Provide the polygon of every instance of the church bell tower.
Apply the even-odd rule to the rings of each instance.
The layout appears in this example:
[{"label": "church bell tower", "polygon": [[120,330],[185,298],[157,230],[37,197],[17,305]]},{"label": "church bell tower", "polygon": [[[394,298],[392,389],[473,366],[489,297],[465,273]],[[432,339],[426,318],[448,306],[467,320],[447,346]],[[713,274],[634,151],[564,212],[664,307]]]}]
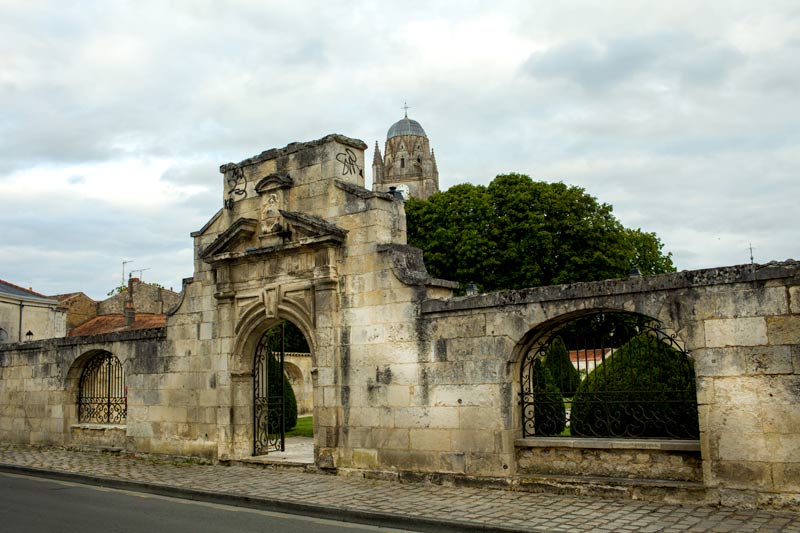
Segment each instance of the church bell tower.
[{"label": "church bell tower", "polygon": [[382,159],[377,140],[373,162],[373,191],[386,192],[391,187],[396,187],[406,199],[410,197],[426,199],[439,190],[438,179],[438,171],[433,150],[430,147],[429,139],[419,122],[408,118],[406,105],[404,117],[389,128],[384,150],[385,154]]}]

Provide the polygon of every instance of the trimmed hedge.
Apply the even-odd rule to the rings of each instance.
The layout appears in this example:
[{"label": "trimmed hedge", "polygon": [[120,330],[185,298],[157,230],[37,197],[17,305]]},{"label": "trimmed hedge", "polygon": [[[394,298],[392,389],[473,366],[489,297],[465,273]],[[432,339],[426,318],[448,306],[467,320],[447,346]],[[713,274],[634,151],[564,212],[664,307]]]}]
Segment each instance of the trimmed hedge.
[{"label": "trimmed hedge", "polygon": [[535,436],[556,436],[563,432],[566,426],[566,412],[563,398],[552,376],[540,359],[536,359],[532,367],[531,381],[533,385],[534,431]]},{"label": "trimmed hedge", "polygon": [[579,373],[570,360],[569,353],[561,337],[557,337],[552,340],[547,349],[544,361],[544,365],[550,373],[553,378],[555,386],[559,389],[565,398],[571,398],[579,386],[581,381]]},{"label": "trimmed hedge", "polygon": [[[267,357],[268,361],[268,382],[267,386],[269,399],[280,398],[280,384],[279,380],[282,376],[283,382],[284,406],[284,428],[287,432],[297,424],[297,407],[296,398],[291,385],[285,373],[281,376],[281,370],[279,360],[271,354]],[[273,427],[278,433],[280,426],[279,410],[270,410],[268,423],[271,431]]]},{"label": "trimmed hedge", "polygon": [[695,375],[691,358],[658,340],[654,335],[644,333],[634,337],[610,355],[583,380],[573,398],[571,409],[571,435],[576,436],[599,437],[649,437],[699,439],[698,414],[695,387]]}]

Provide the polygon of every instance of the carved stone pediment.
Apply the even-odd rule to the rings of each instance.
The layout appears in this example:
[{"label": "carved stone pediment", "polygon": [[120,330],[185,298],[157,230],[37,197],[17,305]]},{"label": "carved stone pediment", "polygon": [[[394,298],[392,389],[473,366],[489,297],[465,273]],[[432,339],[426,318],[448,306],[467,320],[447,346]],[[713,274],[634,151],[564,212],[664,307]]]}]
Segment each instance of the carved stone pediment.
[{"label": "carved stone pediment", "polygon": [[260,179],[255,186],[255,191],[260,195],[280,189],[288,189],[294,185],[294,181],[288,173],[272,173]]},{"label": "carved stone pediment", "polygon": [[346,236],[347,230],[330,223],[319,217],[302,213],[289,211],[280,210],[280,213],[292,234],[290,238],[292,241],[306,238],[329,237],[334,237],[340,240]]},{"label": "carved stone pediment", "polygon": [[209,259],[215,256],[222,254],[238,251],[237,248],[241,248],[241,244],[245,242],[250,241],[258,229],[259,224],[258,220],[247,218],[239,218],[231,226],[224,231],[210,244],[203,249],[200,253],[200,257],[204,259]]}]

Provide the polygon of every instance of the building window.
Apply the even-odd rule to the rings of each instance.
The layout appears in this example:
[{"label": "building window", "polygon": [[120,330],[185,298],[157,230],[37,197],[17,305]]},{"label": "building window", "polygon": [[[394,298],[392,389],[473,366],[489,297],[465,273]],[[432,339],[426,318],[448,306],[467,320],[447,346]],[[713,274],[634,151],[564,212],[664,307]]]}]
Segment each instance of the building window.
[{"label": "building window", "polygon": [[403,168],[405,168],[405,162],[404,158],[401,158],[401,163],[400,167]]},{"label": "building window", "polygon": [[127,394],[124,371],[118,358],[109,352],[100,352],[91,358],[84,368],[80,379],[78,405],[79,423],[120,424],[126,423],[127,407]]}]

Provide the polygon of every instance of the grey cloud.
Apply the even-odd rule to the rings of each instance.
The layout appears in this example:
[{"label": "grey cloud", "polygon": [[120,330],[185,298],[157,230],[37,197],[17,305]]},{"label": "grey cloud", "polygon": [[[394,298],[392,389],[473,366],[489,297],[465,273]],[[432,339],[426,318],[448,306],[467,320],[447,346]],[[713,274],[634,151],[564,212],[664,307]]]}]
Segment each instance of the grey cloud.
[{"label": "grey cloud", "polygon": [[574,82],[588,89],[602,89],[618,83],[634,75],[644,67],[654,61],[657,53],[650,40],[638,42],[633,38],[618,38],[601,46],[585,41],[573,41],[541,53],[533,54],[522,68],[533,75],[544,78],[563,78]]},{"label": "grey cloud", "polygon": [[571,41],[544,51],[532,54],[522,67],[523,72],[540,79],[563,79],[577,84],[587,90],[604,90],[618,85],[638,76],[647,75],[656,79],[667,80],[674,79],[690,85],[712,83],[721,80],[737,65],[743,61],[742,55],[732,47],[721,44],[699,42],[687,34],[662,33],[658,34],[618,36],[598,43],[586,41]]}]

